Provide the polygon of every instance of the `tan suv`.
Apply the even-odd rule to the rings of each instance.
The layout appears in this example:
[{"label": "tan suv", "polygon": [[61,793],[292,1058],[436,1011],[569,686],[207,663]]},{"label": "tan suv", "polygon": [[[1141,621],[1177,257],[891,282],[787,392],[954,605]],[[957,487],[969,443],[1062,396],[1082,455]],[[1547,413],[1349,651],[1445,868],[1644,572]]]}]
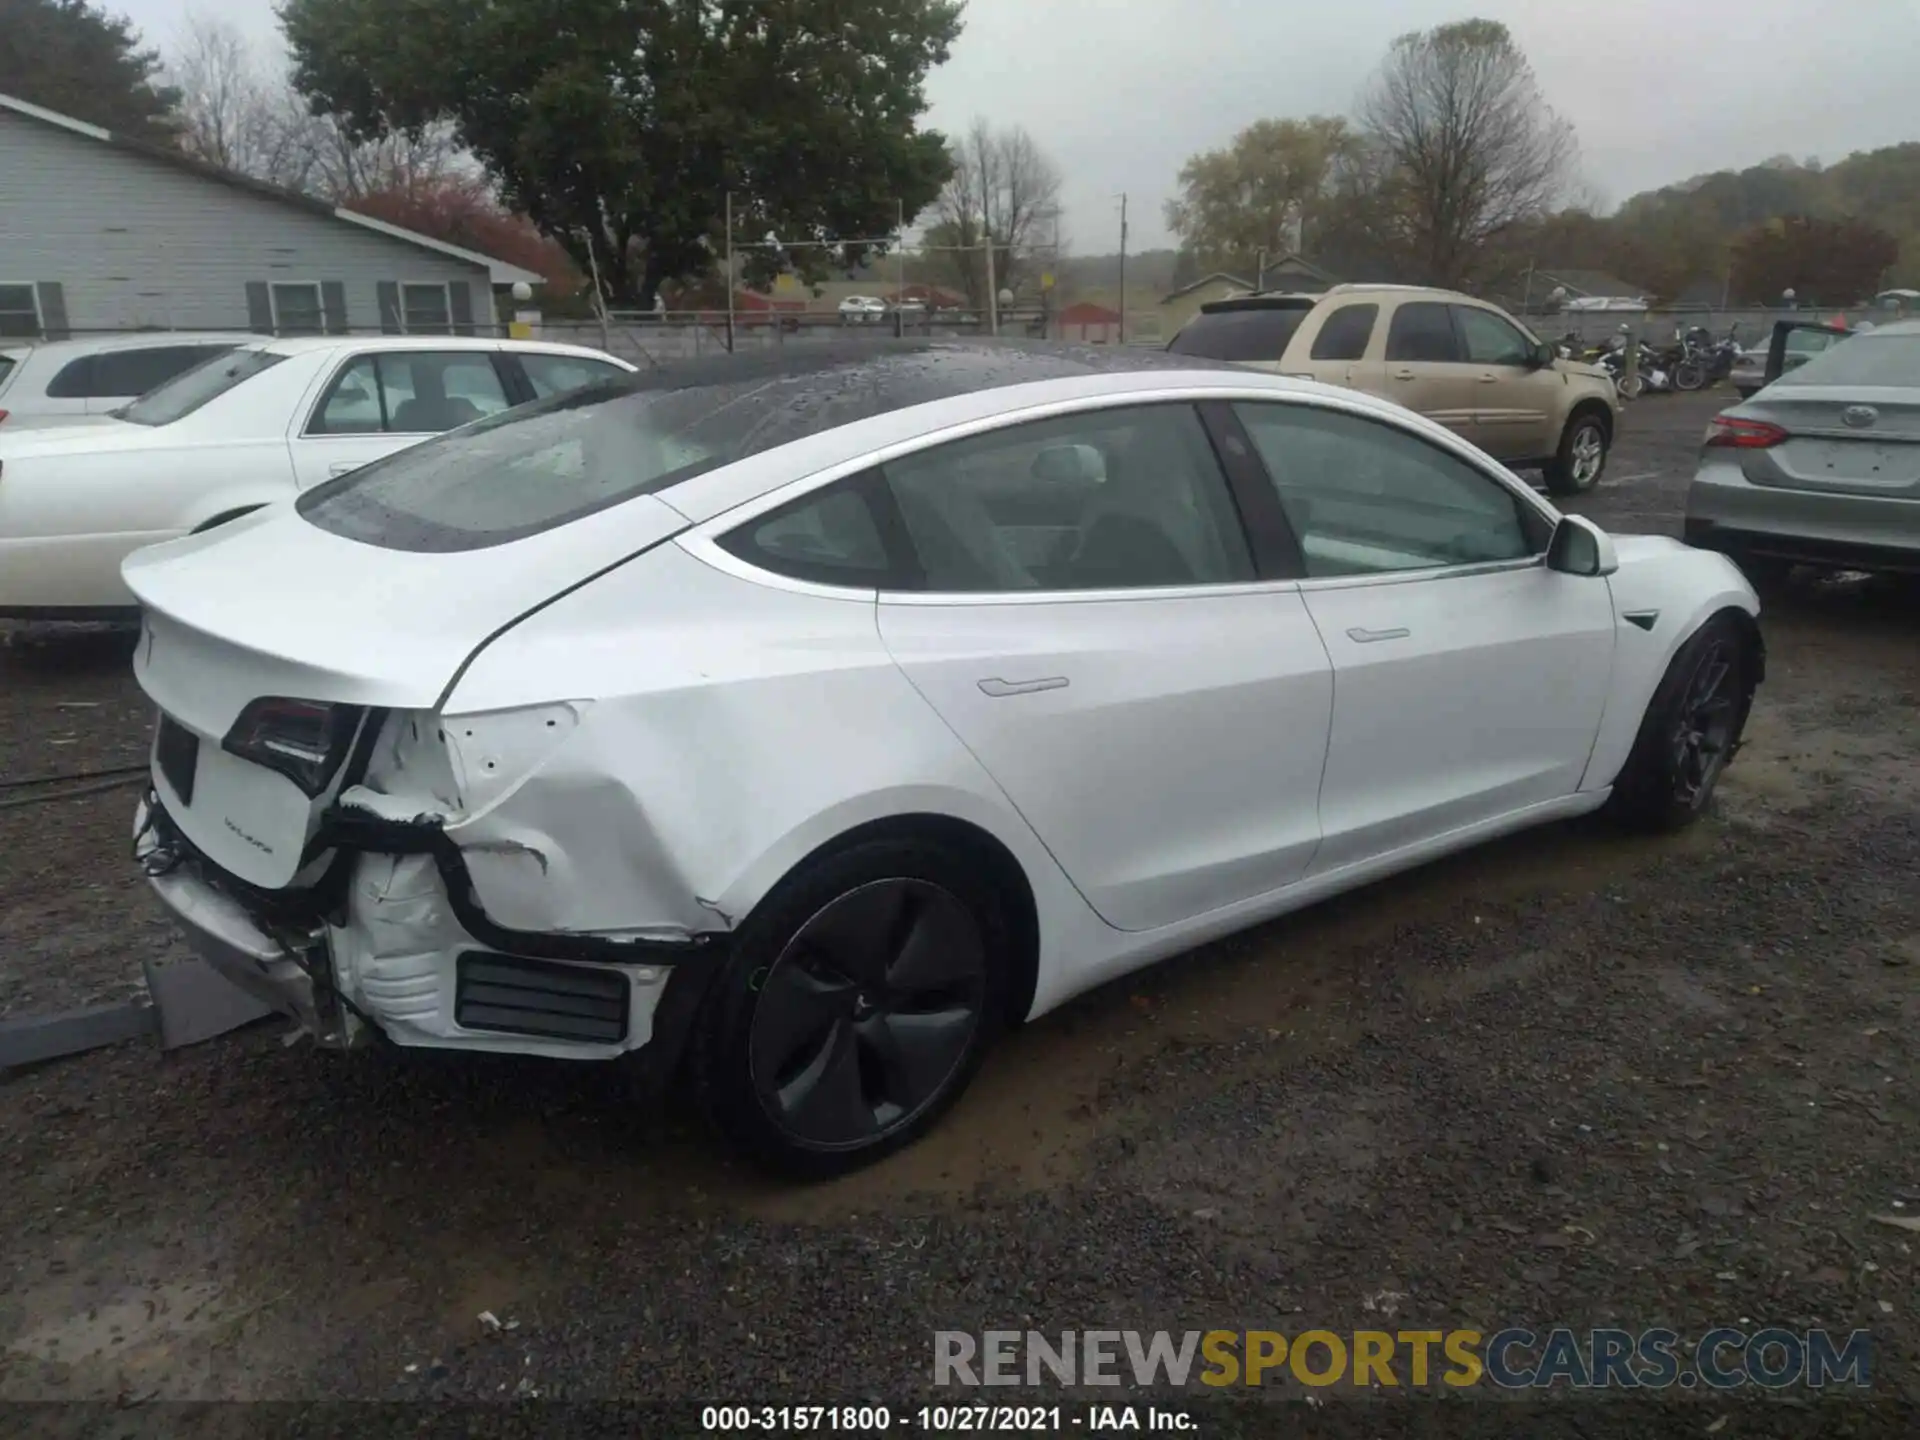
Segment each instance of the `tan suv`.
[{"label": "tan suv", "polygon": [[1206,304],[1166,347],[1173,353],[1252,364],[1262,369],[1365,391],[1391,400],[1443,424],[1513,468],[1541,468],[1549,490],[1559,496],[1592,489],[1602,475],[1617,427],[1618,408],[1611,377],[1597,366],[1566,360],[1495,306],[1461,294],[1416,286],[1336,285],[1322,295],[1258,293]]}]

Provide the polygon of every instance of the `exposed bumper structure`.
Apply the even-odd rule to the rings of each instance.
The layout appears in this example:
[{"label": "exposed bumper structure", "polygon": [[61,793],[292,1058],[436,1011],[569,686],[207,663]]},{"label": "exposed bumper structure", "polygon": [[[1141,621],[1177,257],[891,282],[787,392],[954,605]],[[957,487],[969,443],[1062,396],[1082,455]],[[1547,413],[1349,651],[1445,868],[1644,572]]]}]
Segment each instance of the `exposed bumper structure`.
[{"label": "exposed bumper structure", "polygon": [[[723,935],[677,940],[535,933],[496,925],[479,902],[458,847],[432,819],[396,821],[363,811],[330,811],[314,853],[335,852],[323,878],[305,891],[257,892],[216,868],[182,836],[151,793],[136,812],[134,856],[194,952],[237,986],[292,1019],[325,1048],[354,1048],[378,1034],[403,1045],[588,1059],[609,1058],[650,1045],[657,1035],[656,1012],[680,1026],[706,988]],[[676,1054],[682,1036],[676,1033],[663,1050]]]}]

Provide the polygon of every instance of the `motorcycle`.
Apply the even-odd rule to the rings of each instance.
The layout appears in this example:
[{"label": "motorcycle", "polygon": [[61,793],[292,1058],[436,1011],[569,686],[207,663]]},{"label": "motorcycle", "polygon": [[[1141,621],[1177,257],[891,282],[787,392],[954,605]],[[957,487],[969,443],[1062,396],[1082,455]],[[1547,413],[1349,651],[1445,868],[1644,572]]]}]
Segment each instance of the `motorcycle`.
[{"label": "motorcycle", "polygon": [[1743,352],[1736,338],[1738,326],[1731,325],[1726,336],[1716,341],[1707,328],[1696,326],[1689,330],[1685,338],[1685,355],[1674,368],[1674,381],[1677,388],[1684,391],[1700,390],[1725,378]]}]

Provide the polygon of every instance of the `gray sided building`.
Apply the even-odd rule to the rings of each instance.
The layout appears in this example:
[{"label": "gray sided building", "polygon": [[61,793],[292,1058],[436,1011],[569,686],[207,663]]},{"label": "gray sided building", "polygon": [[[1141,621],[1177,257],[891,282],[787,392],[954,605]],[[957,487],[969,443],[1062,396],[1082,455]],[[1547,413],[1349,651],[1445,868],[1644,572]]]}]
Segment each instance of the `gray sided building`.
[{"label": "gray sided building", "polygon": [[252,330],[264,333],[491,333],[495,324],[494,288],[541,281],[532,272],[186,158],[0,94],[0,339],[51,339],[144,329]]}]

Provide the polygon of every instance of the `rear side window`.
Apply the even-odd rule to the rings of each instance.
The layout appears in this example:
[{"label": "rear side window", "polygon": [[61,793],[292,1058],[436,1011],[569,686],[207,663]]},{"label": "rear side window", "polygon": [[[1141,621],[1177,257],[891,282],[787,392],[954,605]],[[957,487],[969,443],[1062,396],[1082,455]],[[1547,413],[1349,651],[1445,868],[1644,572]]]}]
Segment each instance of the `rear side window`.
[{"label": "rear side window", "polygon": [[104,353],[94,357],[88,395],[98,398],[130,398],[142,395],[198,364],[229,352],[233,347],[229,345],[207,346],[160,346]]},{"label": "rear side window", "polygon": [[232,351],[199,364],[115,412],[119,418],[137,424],[156,426],[175,422],[284,360],[284,356],[261,349]]},{"label": "rear side window", "polygon": [[564,393],[597,383],[622,378],[627,372],[613,364],[575,356],[540,353],[518,353],[515,357],[520,364],[536,396],[542,398]]},{"label": "rear side window", "polygon": [[1363,359],[1379,313],[1377,304],[1350,304],[1339,308],[1327,318],[1316,337],[1311,350],[1313,360],[1356,361]]},{"label": "rear side window", "polygon": [[[1836,335],[1824,350],[1784,373],[1769,390],[1813,386],[1840,387],[1920,387],[1920,335],[1881,335],[1871,333],[1846,337]],[[1790,345],[1798,334],[1788,335]]]},{"label": "rear side window", "polygon": [[1393,313],[1385,357],[1390,361],[1440,363],[1461,361],[1462,357],[1448,306],[1444,303],[1428,302],[1402,303]]},{"label": "rear side window", "polygon": [[489,353],[481,351],[454,352],[385,352],[357,357],[341,370],[315,411],[306,433],[321,436],[379,433],[437,434],[506,410],[509,400]]},{"label": "rear side window", "polygon": [[1206,310],[1187,323],[1168,346],[1170,353],[1231,362],[1264,361],[1278,363],[1311,305],[1304,302],[1296,306],[1272,305]]},{"label": "rear side window", "polygon": [[865,589],[886,588],[896,583],[895,566],[868,495],[876,479],[864,476],[858,480],[838,484],[776,510],[719,538],[721,547],[758,568],[800,580]]}]

